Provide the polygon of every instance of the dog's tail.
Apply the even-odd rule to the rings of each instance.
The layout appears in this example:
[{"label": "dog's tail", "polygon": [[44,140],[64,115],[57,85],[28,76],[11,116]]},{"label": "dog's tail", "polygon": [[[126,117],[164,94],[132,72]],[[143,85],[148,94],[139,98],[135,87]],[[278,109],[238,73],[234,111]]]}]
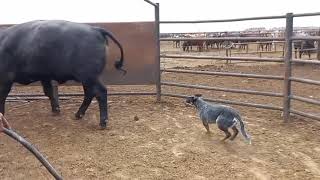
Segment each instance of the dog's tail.
[{"label": "dog's tail", "polygon": [[246,140],[250,145],[251,143],[251,136],[246,132],[244,124],[241,118],[238,119],[238,120],[240,127],[240,131],[242,135]]}]

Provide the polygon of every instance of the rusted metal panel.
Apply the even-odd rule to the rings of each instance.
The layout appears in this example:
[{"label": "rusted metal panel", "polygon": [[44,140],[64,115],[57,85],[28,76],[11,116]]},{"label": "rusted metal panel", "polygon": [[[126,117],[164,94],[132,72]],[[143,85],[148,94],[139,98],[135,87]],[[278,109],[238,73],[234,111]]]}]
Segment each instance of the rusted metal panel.
[{"label": "rusted metal panel", "polygon": [[[104,84],[113,85],[140,85],[155,84],[157,79],[157,71],[159,71],[159,63],[157,62],[156,55],[157,51],[156,46],[157,41],[155,31],[155,22],[117,22],[115,23],[86,23],[90,25],[102,27],[112,32],[123,47],[124,51],[124,67],[127,71],[127,75],[123,76],[122,72],[116,70],[114,66],[115,61],[120,58],[120,52],[119,48],[115,45],[111,39],[108,40],[109,46],[107,49],[106,67],[104,71],[101,76],[101,80],[102,80]],[[0,25],[0,27],[8,27],[12,25]],[[68,85],[73,85],[75,84],[69,81]],[[40,83],[34,83],[38,85]]]},{"label": "rusted metal panel", "polygon": [[107,53],[107,61],[106,68],[102,75],[103,82],[106,84],[119,85],[132,85],[155,84],[157,76],[156,72],[159,67],[157,67],[156,54],[156,47],[155,26],[155,22],[130,22],[126,23],[88,23],[91,25],[102,27],[112,32],[122,45],[124,50],[124,67],[127,71],[127,73],[124,77],[121,72],[116,70],[114,67],[114,62],[120,58],[120,52],[118,47],[109,39],[109,47]]}]

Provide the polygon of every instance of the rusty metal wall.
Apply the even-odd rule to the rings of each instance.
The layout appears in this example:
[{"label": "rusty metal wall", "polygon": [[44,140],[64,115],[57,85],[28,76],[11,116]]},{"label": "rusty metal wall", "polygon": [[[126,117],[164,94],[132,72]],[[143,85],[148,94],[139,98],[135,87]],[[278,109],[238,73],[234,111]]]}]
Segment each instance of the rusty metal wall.
[{"label": "rusty metal wall", "polygon": [[[157,74],[160,70],[159,64],[157,61],[156,57],[157,52],[156,48],[157,38],[155,32],[155,22],[117,22],[113,23],[86,23],[90,25],[102,27],[112,32],[115,36],[118,41],[122,44],[124,51],[124,67],[127,71],[127,73],[124,77],[121,72],[116,70],[114,67],[114,62],[120,58],[120,52],[119,48],[115,45],[111,39],[109,39],[109,46],[107,49],[106,67],[101,77],[102,81],[107,85],[141,85],[156,84],[157,78]],[[8,27],[12,25],[0,25],[0,27]],[[66,83],[69,85],[74,85],[74,83]],[[38,85],[38,82],[33,84]]]},{"label": "rusty metal wall", "polygon": [[112,32],[122,45],[124,49],[124,67],[127,71],[126,75],[122,77],[122,73],[114,68],[114,64],[115,60],[119,59],[120,55],[119,48],[109,39],[109,46],[107,56],[107,61],[106,68],[102,75],[103,82],[106,84],[119,85],[132,85],[155,84],[156,82],[157,74],[156,73],[159,68],[156,58],[156,47],[155,22],[130,22],[128,23],[89,23],[92,25],[102,27],[107,29]]}]

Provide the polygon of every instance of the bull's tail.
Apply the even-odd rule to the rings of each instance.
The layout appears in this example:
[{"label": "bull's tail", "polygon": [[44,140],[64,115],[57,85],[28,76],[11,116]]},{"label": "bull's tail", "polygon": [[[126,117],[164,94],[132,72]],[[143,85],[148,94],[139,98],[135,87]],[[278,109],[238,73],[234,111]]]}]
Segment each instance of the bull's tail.
[{"label": "bull's tail", "polygon": [[118,70],[122,71],[124,74],[124,75],[126,74],[126,70],[125,70],[121,67],[123,67],[124,60],[123,56],[124,56],[122,45],[120,43],[114,36],[112,33],[102,28],[98,27],[94,27],[94,29],[98,30],[102,35],[106,37],[106,36],[111,38],[115,43],[119,47],[121,55],[120,60],[116,61],[115,64],[115,68]]},{"label": "bull's tail", "polygon": [[242,135],[246,140],[250,145],[251,143],[251,139],[250,135],[246,132],[244,125],[244,124],[241,118],[238,119],[238,120],[240,127],[240,131]]}]

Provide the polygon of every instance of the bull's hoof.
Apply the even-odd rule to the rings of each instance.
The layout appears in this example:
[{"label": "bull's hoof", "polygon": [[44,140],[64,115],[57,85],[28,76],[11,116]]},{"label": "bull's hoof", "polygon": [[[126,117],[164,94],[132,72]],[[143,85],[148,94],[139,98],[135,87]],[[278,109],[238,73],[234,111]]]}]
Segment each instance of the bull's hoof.
[{"label": "bull's hoof", "polygon": [[60,108],[57,108],[52,110],[52,115],[54,116],[58,116],[59,115],[61,111],[60,112]]},{"label": "bull's hoof", "polygon": [[107,130],[107,123],[105,121],[104,123],[100,123],[99,130]]},{"label": "bull's hoof", "polygon": [[75,118],[78,120],[83,118],[84,114],[76,112],[78,113],[75,114]]}]

